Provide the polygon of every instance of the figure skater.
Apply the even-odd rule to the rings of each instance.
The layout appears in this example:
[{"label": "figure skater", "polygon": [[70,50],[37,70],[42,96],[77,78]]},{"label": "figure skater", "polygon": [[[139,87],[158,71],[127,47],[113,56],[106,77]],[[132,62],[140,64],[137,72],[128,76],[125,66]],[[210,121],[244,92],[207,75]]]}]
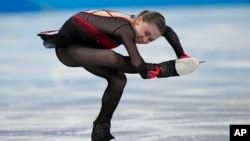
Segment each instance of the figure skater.
[{"label": "figure skater", "polygon": [[[69,18],[58,31],[47,31],[37,34],[42,38],[44,46],[48,48],[55,48],[58,59],[65,65],[71,67],[82,67],[91,73],[99,77],[106,79],[108,83],[102,98],[102,105],[99,114],[93,123],[93,127],[91,137],[92,141],[106,141],[115,140],[114,136],[110,133],[111,121],[113,114],[120,100],[127,81],[125,73],[138,74],[144,79],[169,77],[174,76],[178,76],[191,73],[192,71],[196,69],[195,62],[196,60],[188,56],[184,51],[176,33],[170,27],[165,24],[165,19],[159,12],[146,10],[142,11],[136,16],[123,13],[117,11],[103,10],[90,10],[77,13]],[[158,64],[148,63],[145,62],[139,53],[136,44],[147,44],[156,40],[159,36],[164,36],[175,52],[178,59],[163,62]],[[118,45],[124,45],[128,53],[128,56],[124,56],[110,49],[120,46]]]}]

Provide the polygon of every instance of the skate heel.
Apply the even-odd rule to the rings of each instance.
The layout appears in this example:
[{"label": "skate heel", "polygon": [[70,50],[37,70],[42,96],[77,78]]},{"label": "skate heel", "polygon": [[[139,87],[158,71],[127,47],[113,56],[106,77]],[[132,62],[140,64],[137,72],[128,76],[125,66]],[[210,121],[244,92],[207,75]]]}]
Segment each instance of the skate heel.
[{"label": "skate heel", "polygon": [[116,141],[113,135],[110,133],[110,129],[111,127],[110,123],[94,123],[93,126],[93,128],[91,136],[92,141]]}]

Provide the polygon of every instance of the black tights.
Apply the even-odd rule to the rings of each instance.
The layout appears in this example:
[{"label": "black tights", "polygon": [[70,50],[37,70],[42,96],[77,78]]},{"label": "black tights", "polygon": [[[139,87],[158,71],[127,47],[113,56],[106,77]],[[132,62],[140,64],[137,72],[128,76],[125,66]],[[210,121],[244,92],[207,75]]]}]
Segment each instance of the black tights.
[{"label": "black tights", "polygon": [[73,45],[75,46],[70,46],[66,48],[60,48],[56,49],[57,56],[61,62],[67,66],[74,67],[84,67],[88,71],[95,75],[106,79],[108,83],[107,87],[102,98],[102,106],[99,114],[95,122],[103,123],[107,122],[110,123],[113,114],[119,102],[123,92],[127,80],[125,74],[126,73],[136,73],[131,65],[129,58],[121,55],[111,50],[106,49],[102,49],[92,48],[84,46],[77,46]]}]

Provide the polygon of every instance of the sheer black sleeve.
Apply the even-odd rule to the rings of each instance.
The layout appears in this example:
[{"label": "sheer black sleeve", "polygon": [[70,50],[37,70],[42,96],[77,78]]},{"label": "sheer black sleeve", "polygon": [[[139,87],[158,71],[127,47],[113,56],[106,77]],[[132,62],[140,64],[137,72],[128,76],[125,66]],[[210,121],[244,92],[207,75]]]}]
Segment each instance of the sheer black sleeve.
[{"label": "sheer black sleeve", "polygon": [[131,26],[126,24],[120,27],[113,33],[116,35],[120,37],[128,53],[131,61],[131,65],[134,67],[136,72],[140,73],[140,74],[143,78],[147,78],[148,69],[150,69],[150,64],[145,63],[138,50],[135,41],[135,35],[134,31]]},{"label": "sheer black sleeve", "polygon": [[179,39],[177,35],[173,30],[171,27],[167,26],[165,26],[165,30],[163,34],[163,35],[172,47],[173,48],[175,52],[177,57],[180,58],[184,56],[187,56],[184,51],[181,44]]}]

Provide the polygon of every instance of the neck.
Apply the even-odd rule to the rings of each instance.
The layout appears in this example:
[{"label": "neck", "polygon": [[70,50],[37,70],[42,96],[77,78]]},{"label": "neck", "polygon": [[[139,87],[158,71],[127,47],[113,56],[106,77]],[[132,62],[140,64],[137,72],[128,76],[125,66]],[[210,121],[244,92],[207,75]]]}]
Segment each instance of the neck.
[{"label": "neck", "polygon": [[135,25],[136,17],[135,15],[130,15],[130,20],[132,25],[134,26]]}]

